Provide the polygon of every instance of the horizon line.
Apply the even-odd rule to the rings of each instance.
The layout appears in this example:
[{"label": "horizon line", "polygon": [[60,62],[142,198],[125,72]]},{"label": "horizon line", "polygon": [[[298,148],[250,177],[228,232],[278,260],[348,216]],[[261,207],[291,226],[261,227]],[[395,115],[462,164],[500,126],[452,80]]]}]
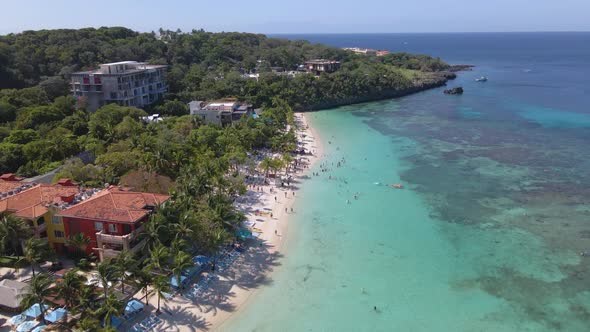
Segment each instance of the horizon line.
[{"label": "horizon line", "polygon": [[[179,28],[176,29],[168,28],[164,30],[175,31],[179,29],[184,33],[187,33],[193,30],[204,30],[205,32],[218,33],[224,32],[227,33],[232,32],[271,35],[352,35],[368,35],[372,34],[376,35],[395,34],[495,34],[506,33],[506,34],[517,33],[590,33],[590,30],[542,30],[528,31],[524,30],[504,31],[424,31],[388,32],[257,32],[234,30],[210,30],[195,27],[185,31]],[[113,25],[111,26],[92,26],[73,28],[65,27],[30,29],[25,29],[15,32],[0,32],[0,35],[17,34],[29,31],[56,30],[77,30],[91,28],[97,29],[107,27],[105,28],[122,27],[138,32],[146,32],[144,33],[157,32],[161,27],[156,29],[146,30],[133,28],[122,25]]]}]

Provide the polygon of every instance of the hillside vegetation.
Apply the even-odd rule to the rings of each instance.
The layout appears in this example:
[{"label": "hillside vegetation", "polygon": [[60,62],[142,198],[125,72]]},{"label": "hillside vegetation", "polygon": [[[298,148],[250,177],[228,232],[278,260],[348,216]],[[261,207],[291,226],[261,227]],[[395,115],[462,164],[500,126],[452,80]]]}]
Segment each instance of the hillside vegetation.
[{"label": "hillside vegetation", "polygon": [[[394,53],[384,57],[372,57],[357,55],[340,49],[306,42],[269,38],[263,35],[244,33],[213,33],[197,30],[187,33],[161,30],[157,33],[141,33],[120,27],[94,29],[26,31],[22,33],[0,36],[0,172],[15,172],[25,176],[32,176],[54,168],[70,157],[83,152],[92,157],[85,174],[68,174],[78,180],[99,182],[115,181],[127,172],[143,169],[167,175],[175,180],[183,166],[194,156],[195,149],[214,158],[224,157],[227,153],[240,155],[254,148],[276,146],[286,113],[292,110],[303,110],[394,96],[444,83],[447,79],[439,72],[449,67],[443,61],[428,56]],[[146,110],[108,105],[90,115],[69,96],[68,76],[71,72],[95,68],[98,63],[132,60],[169,65],[168,76],[169,92],[161,103]],[[185,103],[191,100],[210,100],[224,97],[233,97],[275,112],[271,120],[249,121],[225,129],[205,126],[184,115],[189,114]],[[342,61],[342,68],[336,72],[316,77],[310,74],[301,74],[293,78],[272,73],[271,68],[276,66],[291,70],[311,58],[323,58]],[[147,111],[175,117],[162,124],[143,125],[137,118]],[[260,74],[259,80],[245,79],[240,75],[255,71]]]}]

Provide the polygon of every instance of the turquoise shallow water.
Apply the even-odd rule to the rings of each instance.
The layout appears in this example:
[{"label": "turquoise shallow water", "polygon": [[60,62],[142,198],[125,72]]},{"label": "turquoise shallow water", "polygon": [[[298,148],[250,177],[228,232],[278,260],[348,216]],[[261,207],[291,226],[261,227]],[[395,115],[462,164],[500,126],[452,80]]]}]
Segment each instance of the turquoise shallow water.
[{"label": "turquoise shallow water", "polygon": [[[520,276],[554,282],[564,278],[557,262],[578,263],[577,255],[550,252],[539,238],[521,229],[496,228],[493,223],[474,226],[448,223],[436,219],[420,195],[410,188],[399,190],[388,188],[383,184],[400,182],[399,174],[406,168],[403,158],[416,153],[417,145],[410,140],[386,136],[368,126],[358,114],[391,108],[395,113],[395,106],[376,103],[311,114],[312,122],[324,140],[326,156],[323,160],[331,170],[304,183],[295,208],[297,213],[291,220],[289,239],[282,265],[272,276],[272,284],[264,288],[248,306],[223,326],[221,330],[234,331],[546,331],[552,330],[544,322],[533,319],[520,307],[486,291],[486,281],[479,278],[484,274],[488,278],[503,278],[502,271],[517,271]],[[569,331],[583,331],[583,321],[568,320],[568,304],[558,299],[547,304],[560,314]],[[580,294],[579,302],[589,301],[588,295]],[[342,167],[331,166],[343,158],[345,162]],[[358,193],[358,200],[352,198]]]},{"label": "turquoise shallow water", "polygon": [[[326,143],[326,161],[332,171],[304,182],[290,227],[286,251],[268,286],[264,286],[247,307],[220,328],[229,331],[590,331],[590,258],[578,254],[590,248],[590,93],[587,82],[590,75],[590,34],[568,34],[549,34],[315,35],[304,37],[334,45],[397,49],[442,56],[443,60],[477,65],[472,72],[464,72],[448,86],[463,86],[466,92],[461,96],[447,96],[437,89],[394,100],[350,106],[311,114],[312,121]],[[395,190],[375,183],[405,183],[405,190]],[[344,157],[347,162],[340,168],[330,166]],[[484,84],[473,81],[484,74],[490,80]]]}]

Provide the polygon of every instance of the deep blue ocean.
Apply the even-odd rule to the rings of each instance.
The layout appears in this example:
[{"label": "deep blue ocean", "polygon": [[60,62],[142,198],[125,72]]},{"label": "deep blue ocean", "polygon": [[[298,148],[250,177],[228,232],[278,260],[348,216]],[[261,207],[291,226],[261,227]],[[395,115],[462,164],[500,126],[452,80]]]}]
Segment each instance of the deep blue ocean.
[{"label": "deep blue ocean", "polygon": [[[325,145],[324,165],[330,172],[302,182],[282,259],[256,296],[220,330],[234,331],[590,331],[590,257],[579,254],[590,249],[590,33],[483,33],[475,34],[386,34],[282,35],[277,37],[308,40],[338,47],[362,47],[433,55],[453,64],[474,64],[473,70],[462,72],[447,86],[462,86],[466,92],[460,96],[443,95],[441,87],[401,98],[349,106],[311,113],[309,118]],[[405,190],[393,190],[383,184],[404,183]],[[489,77],[488,82],[475,82],[480,75]],[[347,162],[341,167],[333,166],[344,158]]]}]

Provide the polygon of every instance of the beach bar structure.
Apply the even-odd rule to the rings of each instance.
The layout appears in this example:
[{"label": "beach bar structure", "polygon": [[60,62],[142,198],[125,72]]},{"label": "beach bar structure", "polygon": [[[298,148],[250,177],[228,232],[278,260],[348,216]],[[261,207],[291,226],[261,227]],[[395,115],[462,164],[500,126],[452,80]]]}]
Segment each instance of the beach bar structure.
[{"label": "beach bar structure", "polygon": [[309,72],[316,74],[314,75],[319,75],[322,73],[331,73],[337,71],[340,67],[340,62],[338,61],[322,59],[314,59],[305,62],[305,69]]}]

